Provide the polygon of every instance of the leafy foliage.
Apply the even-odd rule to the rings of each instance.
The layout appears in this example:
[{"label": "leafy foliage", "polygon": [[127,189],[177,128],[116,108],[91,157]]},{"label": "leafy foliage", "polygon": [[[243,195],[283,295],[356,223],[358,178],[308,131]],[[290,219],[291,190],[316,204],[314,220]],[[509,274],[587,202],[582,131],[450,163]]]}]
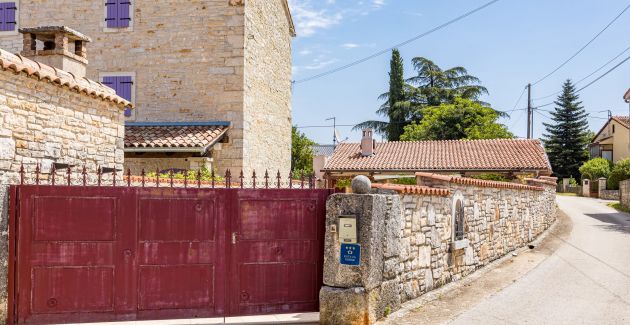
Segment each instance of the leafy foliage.
[{"label": "leafy foliage", "polygon": [[626,158],[618,161],[613,167],[607,181],[607,188],[615,190],[619,188],[619,182],[630,178],[630,158]]},{"label": "leafy foliage", "polygon": [[571,80],[567,80],[563,85],[562,93],[555,102],[555,109],[551,113],[553,123],[543,123],[546,129],[543,141],[554,172],[559,178],[576,177],[580,174],[579,168],[588,158],[587,146],[589,142],[587,114],[579,99],[574,86]]},{"label": "leafy foliage", "polygon": [[454,103],[450,104],[443,104],[423,109],[423,119],[418,123],[413,123],[405,127],[405,131],[401,138],[404,141],[437,140],[480,139],[513,138],[513,134],[509,132],[505,126],[497,122],[499,117],[498,113],[491,108],[484,106],[478,102],[458,97],[454,99]]},{"label": "leafy foliage", "polygon": [[471,178],[483,180],[496,181],[506,182],[510,182],[510,179],[500,174],[488,173],[484,173],[486,174],[480,174],[471,176]]},{"label": "leafy foliage", "polygon": [[595,158],[585,162],[579,169],[583,179],[596,180],[600,178],[608,178],[611,172],[612,163],[606,159],[602,158]]},{"label": "leafy foliage", "polygon": [[[378,98],[386,102],[375,112],[381,116],[387,117],[389,121],[366,121],[355,126],[354,130],[366,128],[373,128],[377,133],[386,135],[389,141],[399,141],[405,127],[413,123],[420,123],[424,116],[424,109],[428,107],[435,107],[444,104],[453,104],[458,97],[487,105],[479,100],[481,96],[488,93],[487,89],[480,85],[480,80],[476,77],[469,75],[467,70],[462,67],[455,67],[444,70],[432,61],[423,57],[416,57],[411,61],[417,74],[413,77],[403,81],[403,63],[398,50],[393,50],[390,66],[390,91],[381,95]],[[502,116],[502,112],[494,111],[497,115]]]},{"label": "leafy foliage", "polygon": [[336,188],[347,188],[351,187],[351,179],[349,178],[341,178],[343,179],[338,179],[335,184]]},{"label": "leafy foliage", "polygon": [[417,185],[417,181],[415,177],[403,177],[395,179],[391,182],[394,184],[405,185]]},{"label": "leafy foliage", "polygon": [[[199,175],[197,170],[192,170],[188,171],[187,176],[183,170],[178,170],[177,172],[173,171],[173,179],[178,180],[187,179],[191,181],[196,181]],[[212,181],[212,171],[204,166],[200,170],[201,174],[200,180],[205,181]],[[170,171],[160,171],[160,179],[170,179]],[[224,177],[215,172],[214,178],[215,182],[220,182],[224,181]],[[151,177],[153,178],[157,176],[157,172],[150,172],[146,173],[146,177]]]},{"label": "leafy foliage", "polygon": [[299,177],[302,175],[311,174],[313,171],[313,153],[312,146],[316,144],[303,133],[299,131],[296,127],[292,127],[292,144],[291,167],[294,177]]}]

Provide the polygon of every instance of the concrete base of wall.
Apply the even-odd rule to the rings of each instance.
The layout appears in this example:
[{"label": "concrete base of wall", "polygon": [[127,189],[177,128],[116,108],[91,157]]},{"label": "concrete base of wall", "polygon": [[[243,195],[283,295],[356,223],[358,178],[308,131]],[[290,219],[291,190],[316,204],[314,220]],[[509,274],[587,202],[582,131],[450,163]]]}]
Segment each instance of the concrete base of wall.
[{"label": "concrete base of wall", "polygon": [[8,292],[7,288],[8,286],[8,220],[9,189],[9,185],[0,185],[0,324],[5,324],[8,316],[7,312]]}]

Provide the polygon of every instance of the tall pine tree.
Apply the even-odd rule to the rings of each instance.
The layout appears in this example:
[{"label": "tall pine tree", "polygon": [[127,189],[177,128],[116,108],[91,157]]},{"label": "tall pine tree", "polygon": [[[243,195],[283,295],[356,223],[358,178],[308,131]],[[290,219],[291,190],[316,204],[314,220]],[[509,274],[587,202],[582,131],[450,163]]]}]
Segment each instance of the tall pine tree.
[{"label": "tall pine tree", "polygon": [[390,79],[389,84],[389,94],[387,104],[389,108],[388,111],[389,123],[387,127],[387,137],[389,141],[398,141],[403,133],[406,122],[407,113],[402,111],[396,104],[405,100],[405,85],[403,60],[398,49],[394,49],[392,52],[392,57],[390,63],[390,71],[389,75]]},{"label": "tall pine tree", "polygon": [[551,112],[553,123],[543,123],[546,129],[543,141],[555,175],[562,178],[571,177],[578,179],[580,175],[579,168],[588,158],[587,146],[588,144],[588,127],[587,114],[577,94],[574,86],[570,79],[563,84],[562,93],[555,102],[555,110]]}]

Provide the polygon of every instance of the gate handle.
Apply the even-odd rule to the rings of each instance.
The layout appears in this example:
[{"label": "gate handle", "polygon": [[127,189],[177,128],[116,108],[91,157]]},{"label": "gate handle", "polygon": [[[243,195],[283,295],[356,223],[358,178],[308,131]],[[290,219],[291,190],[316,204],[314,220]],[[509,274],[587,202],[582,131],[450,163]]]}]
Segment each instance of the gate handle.
[{"label": "gate handle", "polygon": [[238,234],[235,232],[233,232],[232,235],[232,244],[234,244],[234,246],[237,242],[237,238]]},{"label": "gate handle", "polygon": [[127,249],[123,250],[123,253],[125,257],[130,257],[132,255],[132,251],[130,249]]}]

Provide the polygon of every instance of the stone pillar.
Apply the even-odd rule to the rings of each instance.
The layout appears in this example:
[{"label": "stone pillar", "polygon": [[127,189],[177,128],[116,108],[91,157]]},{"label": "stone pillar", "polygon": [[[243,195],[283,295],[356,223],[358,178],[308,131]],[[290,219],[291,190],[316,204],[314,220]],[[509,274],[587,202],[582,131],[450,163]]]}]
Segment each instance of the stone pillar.
[{"label": "stone pillar", "polygon": [[21,54],[25,56],[32,56],[36,54],[36,38],[35,34],[32,34],[27,33],[23,34],[23,48]]},{"label": "stone pillar", "polygon": [[570,184],[570,178],[563,178],[562,183],[562,192],[567,192]]},{"label": "stone pillar", "polygon": [[[335,194],[330,197],[327,204],[324,262],[324,285],[320,292],[320,323],[341,325],[348,324],[373,324],[390,310],[397,310],[400,305],[399,280],[383,281],[384,257],[388,257],[388,252],[399,254],[402,222],[402,207],[399,195],[353,194]],[[343,265],[340,263],[339,216],[355,215],[357,219],[357,242],[361,247],[360,266]]]},{"label": "stone pillar", "polygon": [[599,178],[598,181],[598,197],[603,197],[602,193],[605,189],[606,191],[607,180],[606,178]]},{"label": "stone pillar", "polygon": [[68,43],[69,41],[67,35],[66,35],[59,33],[55,35],[55,50],[59,52],[57,53],[62,53],[68,50]]},{"label": "stone pillar", "polygon": [[0,184],[0,323],[2,324],[6,323],[8,308],[7,310],[8,294],[8,226],[9,216],[8,212],[9,198],[9,185]]},{"label": "stone pillar", "polygon": [[590,180],[588,179],[584,179],[582,182],[582,196],[586,197],[590,197]]}]

